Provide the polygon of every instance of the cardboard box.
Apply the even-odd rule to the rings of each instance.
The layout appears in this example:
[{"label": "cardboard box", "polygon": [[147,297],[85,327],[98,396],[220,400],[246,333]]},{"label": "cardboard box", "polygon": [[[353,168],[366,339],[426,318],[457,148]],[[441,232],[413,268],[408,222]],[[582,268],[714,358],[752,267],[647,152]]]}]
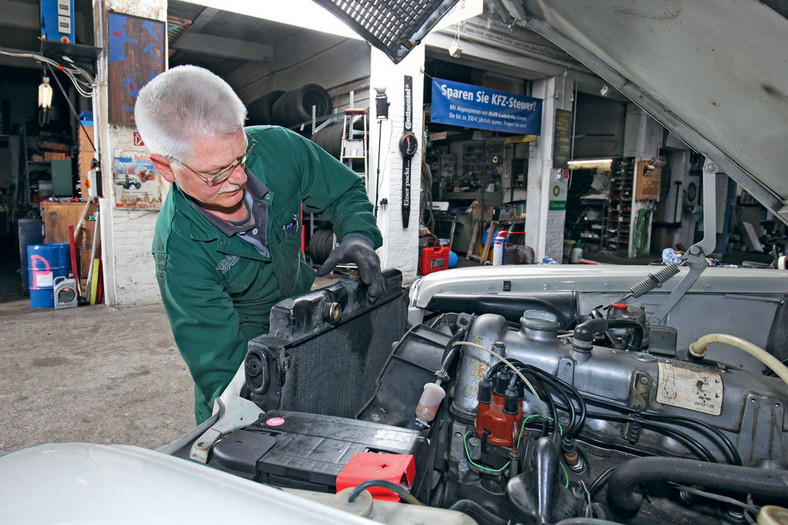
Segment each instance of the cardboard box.
[{"label": "cardboard box", "polygon": [[69,160],[70,158],[69,154],[67,153],[55,152],[47,151],[43,153],[43,161],[64,160]]}]

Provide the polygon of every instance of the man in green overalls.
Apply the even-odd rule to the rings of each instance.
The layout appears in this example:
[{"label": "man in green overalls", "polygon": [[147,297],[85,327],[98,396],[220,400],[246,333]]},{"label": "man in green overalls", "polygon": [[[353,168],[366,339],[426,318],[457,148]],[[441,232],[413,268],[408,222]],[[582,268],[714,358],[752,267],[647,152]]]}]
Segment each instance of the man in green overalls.
[{"label": "man in green overalls", "polygon": [[227,83],[207,70],[193,66],[179,66],[157,76],[140,91],[135,108],[136,123],[158,174],[172,185],[158,218],[153,245],[158,283],[177,346],[195,381],[195,414],[198,424],[209,417],[215,399],[221,394],[243,361],[248,340],[268,332],[270,307],[287,297],[308,292],[316,274],[306,263],[301,248],[301,206],[331,221],[339,243],[317,274],[326,275],[341,261],[357,263],[360,277],[372,299],[381,287],[380,263],[374,250],[383,243],[360,177],[315,144],[288,129],[272,126],[242,127],[247,115],[245,106]]}]

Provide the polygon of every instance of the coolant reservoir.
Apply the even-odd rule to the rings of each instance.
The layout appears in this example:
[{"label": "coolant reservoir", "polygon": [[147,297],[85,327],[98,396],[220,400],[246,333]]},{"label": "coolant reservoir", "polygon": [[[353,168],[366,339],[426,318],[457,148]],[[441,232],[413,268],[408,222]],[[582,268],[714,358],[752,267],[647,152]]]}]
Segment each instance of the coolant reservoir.
[{"label": "coolant reservoir", "polygon": [[434,383],[426,383],[421,397],[416,407],[415,412],[416,417],[428,423],[433,420],[441,403],[445,396],[445,392],[441,387]]}]

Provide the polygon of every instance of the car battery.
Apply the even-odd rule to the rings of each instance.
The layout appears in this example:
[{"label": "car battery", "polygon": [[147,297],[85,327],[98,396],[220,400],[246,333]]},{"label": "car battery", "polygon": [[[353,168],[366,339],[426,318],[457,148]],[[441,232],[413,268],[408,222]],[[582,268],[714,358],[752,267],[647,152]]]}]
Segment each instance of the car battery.
[{"label": "car battery", "polygon": [[419,274],[426,275],[435,272],[448,269],[449,265],[449,256],[450,248],[447,246],[435,246],[431,247],[421,248],[420,257]]},{"label": "car battery", "polygon": [[257,481],[278,486],[327,492],[335,492],[337,476],[354,455],[361,453],[376,453],[414,455],[416,462],[416,476],[412,486],[413,494],[419,489],[425,472],[430,469],[418,467],[425,464],[429,450],[426,439],[417,431],[360,420],[306,413],[272,410],[265,414],[251,426],[231,432],[214,445],[209,463],[215,467]]}]

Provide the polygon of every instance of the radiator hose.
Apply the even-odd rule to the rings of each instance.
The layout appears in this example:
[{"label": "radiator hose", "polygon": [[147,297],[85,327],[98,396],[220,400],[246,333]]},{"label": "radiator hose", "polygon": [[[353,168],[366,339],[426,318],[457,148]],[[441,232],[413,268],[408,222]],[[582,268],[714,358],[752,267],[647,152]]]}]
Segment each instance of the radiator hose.
[{"label": "radiator hose", "polygon": [[775,504],[788,502],[788,470],[772,470],[732,465],[710,463],[688,459],[656,457],[644,457],[629,460],[622,463],[615,469],[608,483],[608,496],[611,502],[622,509],[633,511],[640,507],[643,497],[642,493],[634,491],[641,485],[652,482],[673,482],[689,485],[698,485],[712,489],[717,489],[762,497]]},{"label": "radiator hose", "polygon": [[451,510],[461,512],[469,516],[479,524],[482,525],[505,525],[509,522],[496,516],[492,513],[474,501],[466,499],[456,501],[449,509]]}]

